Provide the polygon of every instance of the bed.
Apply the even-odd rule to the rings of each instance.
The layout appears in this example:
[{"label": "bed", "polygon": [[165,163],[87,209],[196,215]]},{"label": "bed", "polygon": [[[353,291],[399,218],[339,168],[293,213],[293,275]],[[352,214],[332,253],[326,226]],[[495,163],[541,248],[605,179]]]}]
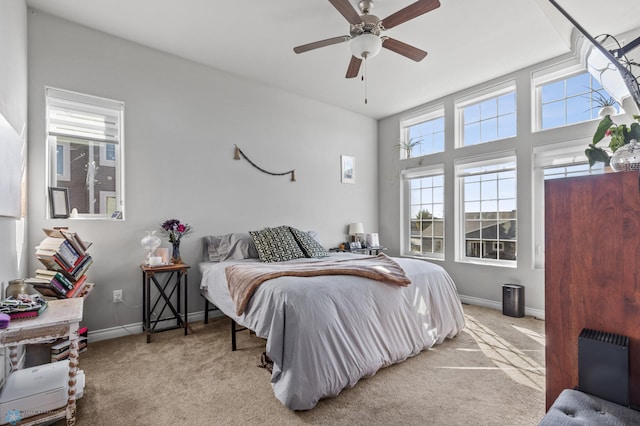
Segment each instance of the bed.
[{"label": "bed", "polygon": [[[215,250],[211,250],[211,237],[205,237],[205,261],[198,265],[202,274],[201,294],[236,323],[253,331],[259,337],[266,339],[266,354],[273,363],[271,382],[275,397],[290,410],[311,410],[322,398],[336,396],[345,388],[353,386],[362,378],[374,375],[380,368],[403,361],[407,358],[457,335],[464,326],[464,316],[454,282],[441,266],[423,260],[404,258],[389,258],[403,269],[412,284],[399,286],[358,276],[338,275],[304,277],[284,276],[267,280],[257,287],[242,312],[230,294],[225,270],[230,267],[262,263],[246,234],[229,234],[220,238]],[[283,261],[282,265],[296,265],[332,261],[354,262],[364,256],[347,253],[332,253],[330,257],[298,258]]]}]

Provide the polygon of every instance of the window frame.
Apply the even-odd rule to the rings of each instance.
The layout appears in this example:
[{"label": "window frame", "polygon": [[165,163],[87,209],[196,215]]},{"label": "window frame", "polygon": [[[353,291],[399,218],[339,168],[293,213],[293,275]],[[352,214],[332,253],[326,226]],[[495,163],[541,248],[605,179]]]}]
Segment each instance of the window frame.
[{"label": "window frame", "polygon": [[[518,212],[518,159],[516,151],[496,151],[483,156],[462,158],[454,161],[455,177],[455,236],[455,262],[464,263],[504,267],[517,268],[519,259],[518,252],[518,242],[520,238]],[[490,166],[509,163],[513,163],[514,167],[509,167],[499,170],[492,171],[487,173],[498,173],[506,171],[514,171],[515,181],[515,193],[516,215],[514,219],[516,230],[515,237],[515,250],[516,256],[515,260],[485,258],[468,256],[466,254],[467,241],[466,236],[466,219],[465,202],[464,179],[466,176],[461,171],[474,167]],[[483,243],[483,238],[475,242]]]},{"label": "window frame", "polygon": [[[401,227],[402,232],[400,240],[402,256],[433,260],[445,260],[446,242],[446,184],[444,164],[436,164],[428,166],[401,170],[401,180],[402,184],[401,199],[401,216],[402,220]],[[412,179],[416,179],[434,176],[442,176],[443,182],[442,188],[443,194],[443,211],[442,224],[443,228],[442,243],[442,249],[441,253],[419,254],[411,250],[411,222],[412,218],[411,211],[411,187],[410,183]]]},{"label": "window frame", "polygon": [[[125,184],[124,143],[124,102],[47,86],[45,86],[45,116],[47,153],[46,160],[46,186],[58,186],[58,180],[70,182],[70,143],[87,143],[91,150],[97,150],[98,162],[99,166],[115,167],[115,190],[117,210],[123,212],[117,220],[124,220],[125,195],[124,190]],[[64,110],[67,105],[82,108],[75,110],[88,113],[100,115],[103,111],[105,116],[114,117],[115,123],[108,122],[112,125],[114,135],[105,128],[104,133],[104,138],[73,134],[73,128],[66,133],[64,127],[60,125],[60,115],[53,116],[51,110]],[[58,144],[69,147],[63,153],[64,171],[63,178],[57,175],[57,148]],[[83,212],[71,218],[92,219],[114,219],[109,214],[102,212],[87,213]],[[114,144],[115,154],[115,160],[107,160],[107,144]],[[100,193],[105,191],[100,188],[95,188],[95,198],[100,197]],[[51,211],[47,208],[46,217],[51,219]],[[98,210],[104,210],[101,203]]]},{"label": "window frame", "polygon": [[[545,169],[564,167],[575,165],[588,165],[588,160],[584,153],[584,148],[590,142],[588,138],[581,138],[547,145],[534,147],[532,151],[532,214],[532,264],[534,269],[545,269],[545,206],[544,202],[545,196],[544,188],[546,180],[544,174]],[[601,162],[596,166],[589,168],[589,173],[579,174],[573,174],[570,176],[579,176],[604,173],[604,166]]]},{"label": "window frame", "polygon": [[[400,118],[400,133],[399,142],[400,159],[419,158],[444,152],[446,149],[445,145],[446,141],[446,118],[444,104],[439,104],[427,109],[423,109],[410,114],[405,115]],[[443,132],[443,147],[442,151],[436,151],[414,157],[407,154],[407,149],[403,146],[407,143],[409,128],[420,124],[435,120],[440,118],[444,119]]]},{"label": "window frame", "polygon": [[[551,67],[542,69],[532,73],[531,78],[531,109],[532,113],[531,122],[531,131],[534,133],[552,130],[589,122],[602,119],[596,116],[590,119],[576,122],[566,123],[562,125],[546,128],[542,128],[542,86],[571,78],[583,74],[588,74],[591,82],[595,79],[588,71],[585,66],[574,60],[560,62]],[[619,116],[624,114],[623,106],[618,104],[618,113],[614,116]],[[608,94],[604,88],[602,90]]]},{"label": "window frame", "polygon": [[[516,80],[509,80],[502,83],[490,86],[478,91],[463,96],[454,100],[455,140],[455,147],[456,149],[482,145],[489,143],[518,138],[518,101]],[[514,109],[515,119],[514,123],[516,134],[505,138],[500,138],[471,145],[464,145],[465,138],[464,125],[465,127],[464,113],[464,109],[472,105],[478,104],[487,100],[499,97],[513,92],[515,97],[515,107]]]}]

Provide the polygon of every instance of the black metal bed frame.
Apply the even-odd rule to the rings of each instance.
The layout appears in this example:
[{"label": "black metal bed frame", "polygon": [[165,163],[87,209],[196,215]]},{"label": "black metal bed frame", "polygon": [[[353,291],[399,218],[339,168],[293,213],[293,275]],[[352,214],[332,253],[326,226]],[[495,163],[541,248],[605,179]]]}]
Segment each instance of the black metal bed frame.
[{"label": "black metal bed frame", "polygon": [[[246,327],[237,328],[236,322],[231,318],[231,341],[232,351],[236,351],[237,347],[236,340],[236,333],[241,331],[248,330]],[[205,301],[205,308],[204,312],[205,314],[204,323],[208,325],[209,313],[211,311],[215,311],[220,309],[212,303],[203,295],[202,296]]]}]

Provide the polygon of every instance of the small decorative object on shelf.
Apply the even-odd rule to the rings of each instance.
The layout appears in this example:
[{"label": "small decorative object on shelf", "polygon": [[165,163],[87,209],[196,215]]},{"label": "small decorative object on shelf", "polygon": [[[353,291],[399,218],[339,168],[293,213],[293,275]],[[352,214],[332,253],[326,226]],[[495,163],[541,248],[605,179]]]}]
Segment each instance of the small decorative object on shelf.
[{"label": "small decorative object on shelf", "polygon": [[610,159],[610,165],[613,170],[617,172],[622,171],[636,171],[640,170],[640,146],[634,138],[629,143],[616,150]]},{"label": "small decorative object on shelf", "polygon": [[22,294],[28,294],[28,288],[23,279],[17,279],[9,281],[9,284],[5,290],[5,298],[12,296],[15,298]]},{"label": "small decorative object on shelf", "polygon": [[601,119],[608,115],[612,116],[618,114],[619,105],[607,92],[602,89],[598,90],[592,89],[589,93],[583,96],[586,99],[594,105],[592,109],[598,109],[598,117]]},{"label": "small decorative object on shelf", "polygon": [[[628,126],[624,124],[619,125],[613,122],[610,115],[606,115],[600,122],[594,134],[592,142],[585,151],[591,167],[597,162],[603,162],[607,166],[611,165],[615,171],[637,170],[640,169],[640,158],[637,147],[629,147],[632,141],[637,142],[640,138],[640,115],[633,115],[635,121]],[[621,165],[617,168],[612,163],[612,155],[622,148],[626,148],[623,152],[631,150],[633,155],[619,153],[619,158],[622,154],[624,158],[615,160]],[[610,137],[610,141],[607,149],[595,145],[606,137]]]},{"label": "small decorative object on shelf", "polygon": [[155,235],[156,231],[146,231],[147,235],[141,239],[141,244],[144,248],[148,250],[147,258],[146,263],[152,266],[157,266],[155,265],[151,265],[153,259],[151,258],[155,257],[155,252],[157,248],[161,245],[161,239]]},{"label": "small decorative object on shelf", "polygon": [[174,264],[178,264],[182,263],[180,252],[179,247],[180,249],[180,243],[179,241],[172,243],[172,263]]},{"label": "small decorative object on shelf", "polygon": [[182,223],[177,219],[168,219],[160,225],[163,232],[167,235],[172,246],[172,256],[171,260],[173,264],[178,264],[182,263],[180,252],[180,241],[182,237],[190,233],[192,229],[191,229],[190,225]]}]

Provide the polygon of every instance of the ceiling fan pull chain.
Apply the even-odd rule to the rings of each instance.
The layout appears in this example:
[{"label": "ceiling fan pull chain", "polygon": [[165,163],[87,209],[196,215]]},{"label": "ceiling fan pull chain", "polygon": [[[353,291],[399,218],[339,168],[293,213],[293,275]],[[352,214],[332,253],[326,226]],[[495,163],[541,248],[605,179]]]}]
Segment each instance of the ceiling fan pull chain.
[{"label": "ceiling fan pull chain", "polygon": [[367,94],[368,96],[367,89],[367,58],[365,55],[364,60],[364,72],[362,76],[362,80],[364,83],[364,88],[365,94],[364,103],[366,104],[368,103]]}]

